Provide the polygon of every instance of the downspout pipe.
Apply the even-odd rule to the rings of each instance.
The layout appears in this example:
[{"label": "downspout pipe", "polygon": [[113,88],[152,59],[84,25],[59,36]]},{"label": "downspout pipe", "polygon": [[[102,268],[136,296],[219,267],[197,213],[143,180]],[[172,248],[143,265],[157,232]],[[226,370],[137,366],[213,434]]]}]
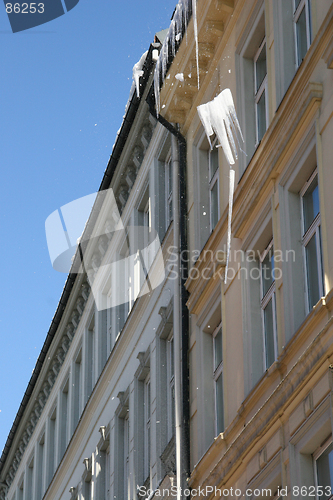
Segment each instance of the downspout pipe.
[{"label": "downspout pipe", "polygon": [[[181,455],[180,459],[182,480],[180,485],[182,489],[182,498],[190,498],[184,496],[184,489],[187,488],[187,480],[190,475],[190,429],[189,425],[190,419],[189,386],[189,313],[186,305],[188,298],[188,293],[185,286],[188,274],[188,259],[183,256],[188,256],[187,229],[187,210],[186,177],[187,147],[186,139],[174,125],[169,122],[162,116],[156,114],[155,107],[155,100],[153,88],[152,86],[146,99],[146,101],[149,107],[149,111],[156,120],[173,135],[174,139],[172,142],[173,149],[178,157],[174,168],[178,169],[178,176],[174,176],[173,185],[177,190],[177,204],[179,207],[179,227],[174,219],[174,233],[178,239],[177,246],[179,249],[178,259],[179,285],[179,294],[180,302],[179,306],[181,341],[181,398],[182,402],[181,443]],[[174,185],[177,181],[178,177],[178,186]]]}]

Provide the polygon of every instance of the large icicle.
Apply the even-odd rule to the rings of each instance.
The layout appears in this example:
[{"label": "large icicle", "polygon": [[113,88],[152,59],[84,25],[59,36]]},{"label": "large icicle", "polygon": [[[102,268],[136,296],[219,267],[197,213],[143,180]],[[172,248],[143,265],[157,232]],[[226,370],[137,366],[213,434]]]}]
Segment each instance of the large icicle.
[{"label": "large icicle", "polygon": [[197,79],[198,85],[198,90],[200,87],[199,64],[199,55],[198,34],[197,13],[197,6],[196,1],[198,0],[192,0],[192,13],[193,17],[194,33],[195,38],[196,56]]},{"label": "large icicle", "polygon": [[139,99],[140,95],[140,87],[139,80],[143,75],[143,68],[148,52],[147,50],[141,57],[139,61],[134,65],[133,70],[133,80],[135,84],[136,88],[137,96]]},{"label": "large icicle", "polygon": [[[210,137],[215,133],[228,161],[229,165],[233,165],[238,156],[237,155],[240,146],[239,137],[244,142],[236,112],[232,95],[230,89],[225,89],[211,101],[197,107],[198,113],[205,130],[207,137],[212,148]],[[230,254],[231,242],[231,226],[232,218],[233,198],[235,179],[235,171],[230,168],[229,191],[228,233],[227,234],[227,258],[225,274],[225,283],[226,281]]]}]

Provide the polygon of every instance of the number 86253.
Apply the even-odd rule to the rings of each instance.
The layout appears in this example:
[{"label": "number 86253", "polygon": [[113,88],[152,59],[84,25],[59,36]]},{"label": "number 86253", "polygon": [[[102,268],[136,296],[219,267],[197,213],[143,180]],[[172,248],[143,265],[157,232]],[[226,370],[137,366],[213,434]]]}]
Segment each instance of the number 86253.
[{"label": "number 86253", "polygon": [[33,3],[27,4],[29,3],[23,3],[22,5],[18,3],[13,4],[11,3],[7,3],[6,6],[6,11],[8,14],[13,13],[31,13],[29,14],[38,13],[44,13],[44,3]]}]

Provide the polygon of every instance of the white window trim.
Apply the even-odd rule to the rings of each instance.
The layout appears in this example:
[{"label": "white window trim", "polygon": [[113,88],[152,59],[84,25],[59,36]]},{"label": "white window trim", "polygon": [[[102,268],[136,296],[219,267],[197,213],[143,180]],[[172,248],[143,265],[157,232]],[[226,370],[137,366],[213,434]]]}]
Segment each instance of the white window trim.
[{"label": "white window trim", "polygon": [[[221,321],[214,331],[212,336],[213,338],[213,362],[214,370],[213,374],[214,384],[214,391],[215,413],[215,434],[217,437],[218,433],[218,424],[217,420],[218,410],[217,405],[216,388],[216,384],[218,379],[222,374],[222,382],[223,380],[223,353],[222,356],[222,360],[219,365],[215,368],[215,343],[214,341],[216,336],[221,329],[222,335],[222,340],[223,338],[222,323]],[[222,395],[223,400],[224,399],[224,395]],[[223,409],[224,407],[224,400],[223,402]]]},{"label": "white window trim", "polygon": [[[318,487],[323,486],[318,484],[317,469],[316,464],[317,460],[325,451],[332,443],[332,434],[313,454],[313,462],[314,474],[315,484],[316,500],[319,500],[318,491]],[[325,499],[330,500],[333,496],[333,492],[332,490],[332,494],[327,496],[324,494]],[[325,488],[324,486],[324,490],[325,492]]]},{"label": "white window trim", "polygon": [[[315,178],[318,174],[318,168],[316,168],[308,180],[300,191],[301,209],[302,237],[302,248],[304,267],[305,290],[305,294],[306,308],[308,315],[310,311],[309,304],[309,292],[307,270],[306,251],[306,247],[313,236],[315,235],[317,258],[317,270],[319,282],[319,286],[320,294],[324,294],[323,282],[322,257],[320,237],[321,215],[319,206],[319,212],[305,233],[304,232],[304,216],[303,197],[309,187]],[[319,203],[320,205],[320,198]]]},{"label": "white window trim", "polygon": [[[144,382],[144,443],[144,478],[145,482],[150,475],[150,453],[149,440],[151,443],[151,391],[150,376],[150,372],[146,378]],[[148,396],[148,390],[149,392],[149,399]]]},{"label": "white window trim", "polygon": [[305,8],[306,22],[307,49],[308,50],[311,44],[311,21],[310,23],[311,9],[309,0],[301,0],[297,8],[296,8],[296,1],[294,0],[293,1],[294,12],[293,17],[294,30],[295,50],[295,58],[296,70],[300,66],[302,61],[298,62],[298,53],[297,36],[297,32],[296,25],[299,18],[304,8]]},{"label": "white window trim", "polygon": [[127,411],[127,414],[123,420],[124,420],[124,433],[123,437],[124,441],[123,445],[124,447],[124,478],[123,476],[124,484],[124,499],[127,500],[129,497],[129,416]]},{"label": "white window trim", "polygon": [[168,423],[168,443],[174,434],[173,422],[175,417],[172,414],[173,410],[174,410],[172,402],[173,398],[172,395],[174,391],[174,373],[172,369],[171,362],[173,355],[172,350],[174,346],[173,339],[173,332],[172,330],[167,340],[167,382],[168,386],[167,403],[167,407],[168,417],[167,415]]},{"label": "white window trim", "polygon": [[113,320],[113,316],[112,311],[113,313],[112,304],[112,286],[111,286],[107,294],[106,300],[107,304],[107,349],[108,353],[110,353],[112,349],[114,343],[113,334],[113,326],[112,324]]},{"label": "white window trim", "polygon": [[275,278],[270,287],[267,291],[265,295],[263,295],[262,268],[262,264],[264,260],[271,250],[273,246],[273,239],[272,239],[260,257],[260,280],[261,302],[262,329],[263,335],[263,347],[264,345],[263,354],[263,364],[265,371],[270,367],[267,366],[266,355],[266,346],[265,329],[264,312],[269,302],[272,301],[273,321],[273,329],[274,351],[274,361],[276,361],[278,353],[277,334],[276,302],[276,293]]},{"label": "white window trim", "polygon": [[217,211],[218,215],[218,219],[219,221],[220,213],[220,203],[219,188],[220,190],[219,181],[219,164],[213,176],[211,178],[211,154],[217,143],[217,136],[214,141],[212,143],[212,147],[208,152],[208,157],[209,179],[209,194],[210,228],[210,233],[213,231],[216,226],[216,224],[213,228],[212,217],[212,191],[216,183],[217,183],[217,201],[218,209]]},{"label": "white window trim", "polygon": [[[172,159],[171,154],[170,152],[165,162],[165,199],[166,201],[165,206],[166,212],[165,216],[166,224],[165,230],[167,230],[172,220],[172,198],[173,200],[172,194],[173,196],[172,189],[172,185],[170,186],[171,177],[170,174],[170,166],[172,170]],[[171,210],[170,212],[170,208],[171,206]]]},{"label": "white window trim", "polygon": [[[268,114],[268,88],[267,65],[267,54],[266,35],[262,41],[254,58],[254,79],[255,85],[254,89],[255,93],[255,118],[256,138],[256,142],[255,147],[257,147],[259,143],[262,139],[261,138],[259,142],[258,118],[258,109],[257,111],[259,101],[263,94],[265,94],[265,107],[266,129],[267,129],[269,117]],[[263,49],[264,45],[266,45],[266,74],[258,90],[257,89],[256,64],[259,57]]]},{"label": "white window trim", "polygon": [[110,444],[105,451],[105,470],[104,479],[105,483],[104,485],[105,497],[106,499],[109,498],[110,492]]}]

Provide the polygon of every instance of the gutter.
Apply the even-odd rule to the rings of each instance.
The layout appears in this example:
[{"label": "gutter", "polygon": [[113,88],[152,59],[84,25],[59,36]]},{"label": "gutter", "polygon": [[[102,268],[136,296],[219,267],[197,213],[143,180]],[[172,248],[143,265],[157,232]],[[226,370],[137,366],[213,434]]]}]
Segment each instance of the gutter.
[{"label": "gutter", "polygon": [[[4,466],[9,454],[13,441],[40,374],[43,365],[62,318],[78,274],[70,272],[67,278],[57,309],[53,318],[44,343],[21,403],[10,431],[0,458],[0,474],[2,473]],[[122,125],[118,134],[106,169],[100,186],[99,191],[108,189],[110,185],[120,157],[122,153],[135,117],[141,101],[134,92],[129,102],[127,110],[124,117]],[[151,43],[143,69],[144,73],[140,80],[141,96],[145,90],[153,67],[152,51],[161,45]],[[94,215],[92,212],[89,221],[89,225],[94,223]],[[75,266],[75,261],[72,267],[72,270]]]},{"label": "gutter", "polygon": [[[175,357],[181,353],[181,387],[182,391],[181,398],[182,411],[181,415],[180,442],[177,443],[177,432],[176,435],[176,457],[181,449],[181,455],[176,460],[177,478],[181,475],[181,481],[177,480],[177,499],[180,494],[179,485],[182,489],[182,493],[188,486],[188,479],[190,475],[190,429],[189,425],[190,417],[189,388],[189,312],[186,305],[188,298],[188,292],[185,286],[188,273],[188,262],[180,258],[184,255],[188,255],[187,232],[187,206],[186,183],[187,144],[185,138],[176,127],[155,111],[155,98],[152,86],[146,100],[149,107],[149,111],[155,119],[173,135],[172,147],[173,161],[173,173],[179,175],[173,175],[173,192],[178,195],[174,205],[174,245],[177,249],[178,257],[178,273],[181,280],[176,282],[174,299],[175,299],[174,309],[180,317],[175,316],[174,329],[180,325],[181,343],[178,349],[175,342]],[[175,213],[177,209],[179,203],[179,214]],[[177,413],[176,416],[176,433],[177,431]],[[179,306],[179,295],[180,293],[180,309]],[[179,293],[177,287],[179,282]],[[177,365],[175,362],[175,371]]]}]

